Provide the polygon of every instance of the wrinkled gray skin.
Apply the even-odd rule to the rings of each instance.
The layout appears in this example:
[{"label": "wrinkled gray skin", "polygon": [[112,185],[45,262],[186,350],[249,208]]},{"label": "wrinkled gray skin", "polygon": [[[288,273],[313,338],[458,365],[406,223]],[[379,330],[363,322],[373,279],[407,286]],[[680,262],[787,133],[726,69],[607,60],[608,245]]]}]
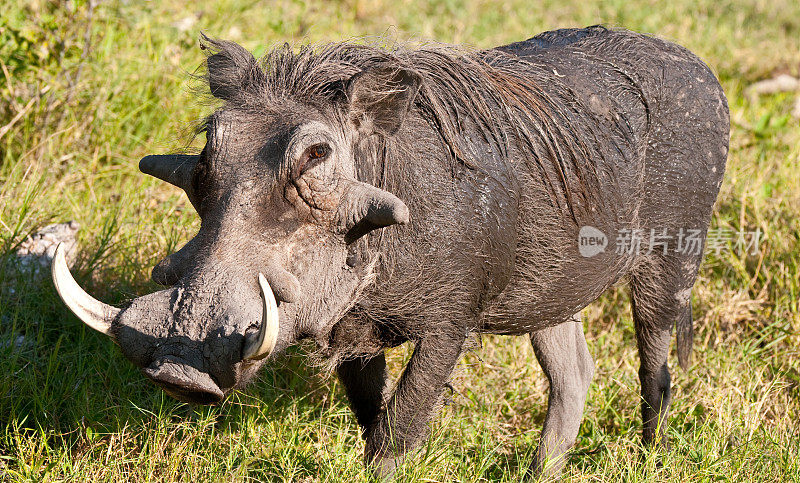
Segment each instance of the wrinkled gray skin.
[{"label": "wrinkled gray skin", "polygon": [[[439,45],[389,51],[340,43],[294,52],[287,47],[276,49],[260,63],[236,44],[205,39],[210,92],[225,103],[204,124],[208,143],[199,157],[185,157],[194,166],[187,192],[203,221],[198,234],[184,248],[154,267],[153,279],[169,288],[133,300],[111,325],[125,355],[171,395],[189,402],[215,403],[253,376],[261,361],[241,361],[246,340],[258,331],[262,310],[256,275],[263,271],[279,301],[280,329],[275,355],[302,338],[313,338],[341,379],[366,440],[365,461],[382,474],[390,474],[406,453],[419,445],[470,333],[528,334],[550,384],[549,406],[533,472],[557,472],[576,437],[593,368],[577,313],[621,279],[630,283],[639,355],[645,442],[661,441],[671,396],[667,356],[672,327],[677,325],[679,361],[686,367],[691,349],[691,291],[702,256],[676,253],[676,240],[670,241],[668,254],[643,242],[641,253],[614,253],[619,229],[698,230],[704,236],[724,172],[729,134],[728,105],[718,82],[704,63],[680,46],[635,33],[592,27],[548,32],[522,42],[480,52]],[[410,223],[373,229],[406,220],[392,219],[380,224],[364,222],[367,211],[356,192],[360,181],[394,194],[409,208]],[[415,350],[393,393],[389,394],[383,349],[411,340]],[[592,258],[579,255],[578,230],[586,224],[608,235],[609,248]],[[327,154],[313,162],[310,149],[322,144]]]}]

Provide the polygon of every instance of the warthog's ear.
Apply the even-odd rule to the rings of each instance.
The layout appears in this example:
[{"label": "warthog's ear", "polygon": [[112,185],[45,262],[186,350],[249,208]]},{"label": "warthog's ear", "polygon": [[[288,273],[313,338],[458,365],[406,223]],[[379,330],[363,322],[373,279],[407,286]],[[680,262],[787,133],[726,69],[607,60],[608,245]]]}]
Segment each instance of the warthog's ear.
[{"label": "warthog's ear", "polygon": [[192,179],[195,168],[199,160],[199,156],[195,155],[189,155],[171,154],[169,155],[152,155],[146,156],[140,160],[139,167],[140,171],[144,173],[155,177],[184,190],[193,206],[197,209],[197,202],[192,183]]},{"label": "warthog's ear", "polygon": [[375,132],[388,135],[394,134],[400,127],[413,103],[421,84],[421,75],[411,70],[388,66],[372,67],[352,77],[348,83],[347,90],[350,111],[349,116],[357,130],[369,133]]},{"label": "warthog's ear", "polygon": [[208,81],[211,94],[218,98],[229,101],[237,97],[249,87],[257,84],[264,75],[253,55],[241,46],[233,42],[213,39],[201,34],[201,49],[208,49],[213,52],[206,60]]}]

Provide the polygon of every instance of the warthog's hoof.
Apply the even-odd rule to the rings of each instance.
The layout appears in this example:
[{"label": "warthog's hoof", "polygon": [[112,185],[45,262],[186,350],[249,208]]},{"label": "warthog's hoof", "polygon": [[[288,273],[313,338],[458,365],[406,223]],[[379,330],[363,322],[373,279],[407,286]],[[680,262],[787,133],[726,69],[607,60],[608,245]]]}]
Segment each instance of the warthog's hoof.
[{"label": "warthog's hoof", "polygon": [[402,456],[376,456],[370,459],[367,459],[367,465],[373,476],[376,481],[387,482],[391,481],[393,478],[397,468],[402,464]]}]

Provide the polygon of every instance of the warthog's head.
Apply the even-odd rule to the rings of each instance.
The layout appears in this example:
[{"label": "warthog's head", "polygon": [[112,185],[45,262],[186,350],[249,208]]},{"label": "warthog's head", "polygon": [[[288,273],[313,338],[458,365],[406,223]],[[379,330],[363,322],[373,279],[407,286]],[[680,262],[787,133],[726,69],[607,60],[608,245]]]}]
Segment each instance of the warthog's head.
[{"label": "warthog's head", "polygon": [[389,58],[375,59],[371,68],[332,69],[318,64],[315,77],[304,78],[301,59],[294,57],[292,73],[282,71],[282,64],[293,53],[280,49],[261,64],[237,44],[206,40],[216,53],[207,58],[210,93],[226,102],[205,122],[206,145],[199,155],[165,155],[144,157],[139,169],[183,189],[202,219],[200,231],[185,247],[158,263],[151,274],[154,281],[169,288],[134,299],[124,310],[100,303],[80,289],[70,275],[61,252],[56,254],[52,275],[61,298],[83,322],[116,340],[127,358],[170,395],[188,402],[215,403],[254,374],[262,361],[300,339],[324,331],[349,308],[369,271],[369,263],[356,264],[348,258],[348,245],[371,230],[409,221],[407,206],[391,193],[357,180],[355,153],[370,136],[392,136],[399,128],[419,89],[419,75],[391,63]]}]

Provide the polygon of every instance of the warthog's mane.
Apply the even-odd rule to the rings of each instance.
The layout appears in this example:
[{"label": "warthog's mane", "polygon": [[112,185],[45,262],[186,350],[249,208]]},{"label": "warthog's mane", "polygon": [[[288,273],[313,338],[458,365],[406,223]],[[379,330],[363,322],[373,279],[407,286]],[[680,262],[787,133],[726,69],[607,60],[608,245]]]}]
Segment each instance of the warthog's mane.
[{"label": "warthog's mane", "polygon": [[[593,145],[591,130],[578,124],[585,122],[586,108],[580,105],[576,95],[549,70],[535,65],[519,57],[496,50],[476,50],[438,43],[381,45],[376,42],[367,45],[350,42],[305,45],[298,48],[285,44],[272,49],[256,63],[234,44],[205,38],[205,45],[213,53],[225,53],[233,62],[230,68],[218,70],[208,82],[240,91],[235,100],[238,108],[261,110],[285,105],[288,100],[323,109],[345,109],[347,81],[354,75],[374,66],[392,66],[413,70],[422,76],[423,83],[414,106],[438,133],[450,154],[451,161],[475,169],[483,168],[480,156],[472,151],[475,134],[506,160],[515,159],[531,164],[531,173],[539,173],[551,192],[553,206],[566,210],[577,221],[580,212],[595,201],[591,195],[597,191],[596,161],[602,156]],[[463,134],[467,130],[473,137],[467,142]]]}]

